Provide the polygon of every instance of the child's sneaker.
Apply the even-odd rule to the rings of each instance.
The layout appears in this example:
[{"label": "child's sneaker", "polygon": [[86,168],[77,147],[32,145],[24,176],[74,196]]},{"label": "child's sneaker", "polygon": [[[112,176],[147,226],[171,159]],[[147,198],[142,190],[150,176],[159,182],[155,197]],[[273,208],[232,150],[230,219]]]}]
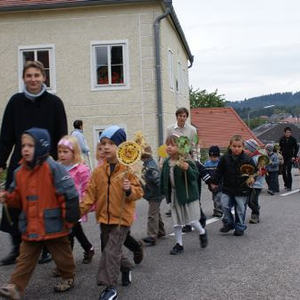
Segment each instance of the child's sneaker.
[{"label": "child's sneaker", "polygon": [[93,248],[93,246],[88,252],[84,252],[84,257],[82,263],[84,264],[88,264],[92,261],[93,255],[94,257],[95,252]]},{"label": "child's sneaker", "polygon": [[235,236],[243,236],[244,235],[244,231],[236,230],[233,232],[234,237]]},{"label": "child's sneaker", "polygon": [[204,234],[199,235],[200,242],[201,248],[206,248],[208,244],[207,229]]},{"label": "child's sneaker", "polygon": [[259,222],[259,216],[257,215],[252,214],[250,220],[249,218],[249,223],[252,224],[258,224]]},{"label": "child's sneaker", "polygon": [[117,299],[118,294],[117,291],[114,287],[108,287],[104,289],[100,295],[99,300],[113,300]]},{"label": "child's sneaker", "polygon": [[176,244],[172,249],[170,252],[171,255],[174,255],[181,254],[184,250],[183,246],[182,246],[177,243]]},{"label": "child's sneaker", "polygon": [[137,242],[139,243],[140,247],[133,252],[134,256],[133,259],[135,263],[136,264],[140,264],[143,259],[144,255],[144,245],[141,241]]},{"label": "child's sneaker", "polygon": [[122,286],[127,286],[131,284],[131,272],[130,270],[128,271],[122,272]]},{"label": "child's sneaker", "polygon": [[21,296],[19,291],[18,290],[16,285],[14,284],[4,284],[0,289],[0,295],[6,298],[13,300],[17,300],[21,299]]},{"label": "child's sneaker", "polygon": [[267,193],[273,196],[274,195],[276,194],[272,191],[271,190],[267,190]]},{"label": "child's sneaker", "polygon": [[143,242],[147,245],[145,246],[152,246],[156,245],[156,239],[152,237],[148,236],[150,237],[143,238]]},{"label": "child's sneaker", "polygon": [[69,278],[71,279],[63,279],[58,283],[54,286],[55,293],[56,292],[64,292],[69,290],[74,287],[74,278]]},{"label": "child's sneaker", "polygon": [[44,253],[42,253],[42,255],[38,262],[39,264],[43,264],[48,263],[52,260],[52,257],[50,253],[48,252]]},{"label": "child's sneaker", "polygon": [[225,233],[229,232],[229,231],[234,229],[234,226],[232,225],[224,224],[222,228],[221,227],[219,231],[223,233]]}]

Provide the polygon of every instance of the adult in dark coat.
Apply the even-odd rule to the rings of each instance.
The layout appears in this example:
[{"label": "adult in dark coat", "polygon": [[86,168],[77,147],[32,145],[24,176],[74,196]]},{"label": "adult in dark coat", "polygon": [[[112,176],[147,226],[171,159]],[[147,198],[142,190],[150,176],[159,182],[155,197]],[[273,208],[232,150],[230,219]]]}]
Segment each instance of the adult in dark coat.
[{"label": "adult in dark coat", "polygon": [[286,127],[285,129],[284,127],[284,136],[282,136],[279,142],[280,150],[281,153],[283,157],[284,161],[282,169],[282,173],[284,184],[286,190],[291,190],[292,186],[292,178],[291,171],[293,163],[296,159],[298,151],[298,146],[297,141],[292,135],[292,131],[290,127]]},{"label": "adult in dark coat", "polygon": [[[43,128],[48,130],[51,138],[51,154],[55,160],[57,157],[57,144],[61,137],[68,133],[66,115],[63,103],[60,98],[47,92],[45,84],[46,74],[42,63],[29,61],[25,65],[23,70],[24,92],[13,95],[6,106],[3,116],[0,137],[0,173],[5,169],[7,161],[13,149],[13,151],[7,171],[7,175],[5,187],[7,190],[13,179],[14,170],[18,167],[21,156],[21,136],[24,131],[30,128],[35,127]],[[5,232],[8,232],[11,236],[13,247],[12,251],[6,258],[1,261],[2,264],[9,264],[14,263],[19,253],[19,247],[21,240],[21,236],[18,230],[18,219],[19,211],[15,209],[9,209],[9,216],[3,208],[0,229]]]}]

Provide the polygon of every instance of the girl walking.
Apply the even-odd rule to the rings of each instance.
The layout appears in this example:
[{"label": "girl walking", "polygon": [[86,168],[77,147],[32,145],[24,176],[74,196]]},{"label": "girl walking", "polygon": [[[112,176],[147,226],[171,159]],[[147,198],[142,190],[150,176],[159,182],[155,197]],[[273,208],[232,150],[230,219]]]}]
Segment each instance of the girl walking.
[{"label": "girl walking", "polygon": [[171,255],[176,255],[182,253],[184,249],[183,247],[182,234],[182,225],[189,224],[196,229],[199,234],[200,244],[202,248],[207,247],[208,241],[207,236],[207,232],[201,225],[199,221],[200,217],[198,182],[198,171],[195,163],[191,160],[183,161],[185,160],[179,160],[180,157],[177,144],[178,136],[172,135],[166,139],[167,151],[169,158],[165,160],[162,169],[160,182],[162,194],[164,194],[168,203],[171,203],[171,207],[176,243],[170,252]]},{"label": "girl walking", "polygon": [[[90,177],[90,171],[87,165],[83,163],[80,150],[79,145],[76,138],[72,136],[65,136],[58,142],[58,157],[59,161],[70,175],[74,181],[77,190],[79,194],[80,199],[82,198]],[[87,217],[83,216],[81,220],[78,221],[72,229],[72,231],[69,236],[72,248],[73,248],[74,244],[74,238],[75,236],[84,250],[84,257],[82,263],[86,264],[90,263],[94,254],[94,249],[92,245],[84,233],[81,225],[81,221],[87,221]]]}]

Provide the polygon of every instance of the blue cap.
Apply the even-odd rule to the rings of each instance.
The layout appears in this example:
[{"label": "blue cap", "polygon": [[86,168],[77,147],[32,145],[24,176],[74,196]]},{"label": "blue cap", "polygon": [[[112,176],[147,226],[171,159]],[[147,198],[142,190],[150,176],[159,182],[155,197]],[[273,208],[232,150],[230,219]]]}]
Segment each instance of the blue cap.
[{"label": "blue cap", "polygon": [[118,146],[123,142],[127,141],[126,140],[126,134],[124,130],[118,126],[116,124],[105,129],[100,136],[100,142],[102,138],[107,138],[111,140]]}]

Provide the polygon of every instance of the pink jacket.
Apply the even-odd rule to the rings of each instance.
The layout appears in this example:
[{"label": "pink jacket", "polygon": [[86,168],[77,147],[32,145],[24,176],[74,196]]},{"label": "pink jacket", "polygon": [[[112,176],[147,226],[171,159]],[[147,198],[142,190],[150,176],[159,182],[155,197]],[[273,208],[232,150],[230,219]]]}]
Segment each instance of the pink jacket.
[{"label": "pink jacket", "polygon": [[[90,170],[86,164],[82,163],[73,166],[68,172],[74,181],[76,189],[77,189],[79,195],[80,203],[82,199],[85,191],[87,187],[91,174]],[[86,222],[87,222],[87,215],[84,215],[81,219],[81,221]],[[95,207],[92,207],[90,211],[94,211]]]},{"label": "pink jacket", "polygon": [[68,171],[68,172],[74,181],[76,189],[77,189],[80,198],[80,202],[82,198],[88,183],[90,176],[91,175],[90,170],[86,164],[80,163],[82,164],[77,164],[73,166],[73,168]]}]

